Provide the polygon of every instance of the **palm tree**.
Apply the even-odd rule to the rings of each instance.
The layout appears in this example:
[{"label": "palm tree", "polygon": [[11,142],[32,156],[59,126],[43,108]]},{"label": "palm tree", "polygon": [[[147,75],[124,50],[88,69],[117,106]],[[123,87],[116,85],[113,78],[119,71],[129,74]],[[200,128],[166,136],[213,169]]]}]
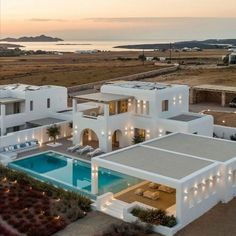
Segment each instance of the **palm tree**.
[{"label": "palm tree", "polygon": [[47,128],[47,133],[49,137],[49,138],[53,138],[54,143],[55,145],[56,139],[56,138],[59,134],[60,136],[61,131],[60,133],[60,126],[57,126],[56,124],[54,125],[53,125]]}]

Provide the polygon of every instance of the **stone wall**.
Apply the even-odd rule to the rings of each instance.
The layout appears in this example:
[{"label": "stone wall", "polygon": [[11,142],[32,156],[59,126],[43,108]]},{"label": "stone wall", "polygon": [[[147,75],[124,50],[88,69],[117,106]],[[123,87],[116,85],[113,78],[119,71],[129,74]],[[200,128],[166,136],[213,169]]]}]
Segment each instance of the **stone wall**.
[{"label": "stone wall", "polygon": [[137,80],[143,80],[143,79],[152,77],[164,74],[173,72],[179,69],[179,65],[175,64],[177,65],[175,65],[165,68],[140,73],[127,76],[120,77],[108,80],[104,80],[97,82],[89,83],[75,86],[71,87],[68,88],[68,92],[70,96],[77,92],[79,92],[85,90],[95,89],[99,90],[100,88],[104,83],[113,81],[122,80],[130,81]]}]

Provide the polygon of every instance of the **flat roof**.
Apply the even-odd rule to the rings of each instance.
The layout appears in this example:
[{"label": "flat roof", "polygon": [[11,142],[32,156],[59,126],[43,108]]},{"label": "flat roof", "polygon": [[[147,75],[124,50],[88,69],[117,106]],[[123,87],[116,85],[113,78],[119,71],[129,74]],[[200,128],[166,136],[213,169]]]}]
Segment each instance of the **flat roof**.
[{"label": "flat roof", "polygon": [[218,92],[216,91],[221,92],[229,92],[236,93],[236,87],[228,86],[216,85],[212,85],[207,84],[203,85],[193,86],[192,88],[199,90],[213,91]]},{"label": "flat roof", "polygon": [[0,98],[0,104],[9,104],[10,103],[21,102],[25,101],[25,99],[19,98],[10,97],[6,97],[4,98]]},{"label": "flat roof", "polygon": [[105,93],[91,93],[93,94],[88,94],[75,96],[75,98],[88,101],[100,102],[104,103],[108,103],[114,101],[118,101],[125,100],[133,97],[131,96],[120,95]]},{"label": "flat roof", "polygon": [[125,88],[139,89],[144,90],[160,90],[173,87],[173,85],[161,83],[150,82],[134,81],[115,81],[110,83],[111,84],[115,86],[117,86]]},{"label": "flat roof", "polygon": [[163,149],[175,152],[181,153],[182,155],[186,154],[204,158],[209,160],[221,162],[225,162],[235,157],[236,157],[236,143],[220,139],[200,136],[196,135],[179,133],[175,133],[149,142],[146,142],[145,145],[152,147]]},{"label": "flat roof", "polygon": [[53,125],[51,124],[59,123],[65,121],[65,120],[53,118],[52,117],[48,117],[46,118],[45,118],[34,120],[27,122],[27,123],[38,126]]},{"label": "flat roof", "polygon": [[173,120],[187,122],[192,121],[203,117],[199,115],[181,114],[180,115],[169,118],[167,119]]},{"label": "flat roof", "polygon": [[213,164],[213,162],[190,157],[180,154],[176,154],[140,145],[124,150],[104,156],[98,157],[96,159],[104,160],[109,161],[115,164],[121,165],[125,167],[130,167],[134,168],[138,170],[147,171],[147,172],[179,180],[203,168]]}]

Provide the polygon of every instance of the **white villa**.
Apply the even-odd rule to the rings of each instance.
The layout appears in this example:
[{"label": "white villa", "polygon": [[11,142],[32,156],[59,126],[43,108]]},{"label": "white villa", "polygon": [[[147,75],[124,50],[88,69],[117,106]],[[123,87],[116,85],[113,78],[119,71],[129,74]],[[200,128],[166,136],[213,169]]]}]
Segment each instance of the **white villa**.
[{"label": "white villa", "polygon": [[[73,108],[67,107],[67,89],[59,86],[35,86],[20,84],[13,84],[0,87],[0,126],[1,130],[0,143],[0,162],[21,171],[62,188],[94,197],[93,208],[131,223],[138,219],[130,213],[135,207],[164,209],[168,214],[176,216],[177,225],[171,228],[157,225],[154,231],[170,236],[209,210],[219,202],[228,203],[236,194],[236,142],[213,138],[213,116],[189,112],[189,87],[184,85],[169,85],[157,83],[133,81],[117,81],[102,86],[99,93],[81,95],[73,97]],[[59,124],[62,133],[56,139],[63,139],[59,146],[47,146],[50,141],[46,129],[53,124]],[[34,148],[33,154],[17,157],[20,152],[30,150],[27,148]],[[38,154],[45,172],[32,167],[38,166]],[[29,165],[23,167],[19,163],[22,159],[29,160]],[[91,155],[99,146],[100,156]],[[143,142],[131,146],[135,140]],[[42,150],[40,145],[47,143]],[[71,124],[73,120],[73,131]],[[73,145],[71,140],[73,134]],[[84,152],[85,147],[89,148]],[[47,161],[52,159],[56,161]]]},{"label": "white villa", "polygon": [[[64,87],[47,85],[41,86],[35,86],[23,84],[10,84],[8,85],[0,86],[0,129],[1,133],[0,142],[0,149],[10,145],[15,145],[28,140],[37,139],[41,144],[49,140],[46,134],[46,127],[53,124],[64,123],[64,124],[72,121],[72,111],[69,111],[67,104],[67,89]],[[63,129],[63,134],[69,132],[65,126]]]},{"label": "white villa", "polygon": [[105,153],[123,147],[131,145],[134,137],[139,137],[146,140],[165,135],[174,132],[179,132],[196,134],[208,136],[213,136],[213,119],[211,116],[198,114],[189,112],[189,87],[184,85],[170,85],[147,82],[131,81],[133,82],[118,81],[101,86],[101,93],[96,93],[77,96],[73,97],[73,112],[74,144],[80,143],[83,145],[88,144],[94,147],[100,147]]},{"label": "white villa", "polygon": [[[100,168],[104,168],[131,176],[143,179],[143,182],[136,188],[129,187],[120,194],[107,193],[102,196],[98,197],[96,205],[99,210],[129,222],[137,220],[129,212],[135,207],[142,207],[146,208],[153,207],[166,210],[168,214],[176,215],[178,224],[176,227],[167,229],[161,227],[157,227],[157,232],[167,235],[172,235],[179,230],[208,211],[219,202],[228,203],[236,194],[236,142],[209,137],[190,134],[176,133],[172,134],[147,141],[143,143],[109,153],[92,159],[92,192],[97,193],[99,179],[97,173]],[[151,200],[152,194],[158,193],[158,199]],[[143,188],[143,195],[137,194],[137,188],[140,192]],[[145,197],[145,191],[149,193]],[[157,186],[166,186],[161,188]]]}]

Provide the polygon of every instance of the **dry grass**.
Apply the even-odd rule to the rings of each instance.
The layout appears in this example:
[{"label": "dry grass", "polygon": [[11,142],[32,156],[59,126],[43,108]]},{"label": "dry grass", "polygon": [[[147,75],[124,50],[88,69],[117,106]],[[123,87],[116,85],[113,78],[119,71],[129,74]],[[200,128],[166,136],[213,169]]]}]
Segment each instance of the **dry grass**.
[{"label": "dry grass", "polygon": [[196,66],[188,67],[184,69],[182,69],[174,73],[153,78],[149,79],[149,81],[156,81],[170,83],[186,84],[190,86],[205,84],[225,85],[228,86],[236,86],[236,67],[223,68],[203,68]]},{"label": "dry grass", "polygon": [[[5,57],[0,58],[0,84],[15,83],[23,83],[40,85],[43,84],[50,84],[68,86],[72,86],[86,83],[99,81],[137,73],[157,69],[158,67],[154,66],[152,62],[146,62],[144,66],[137,59],[142,52],[140,51],[122,51],[118,52],[104,52],[91,55],[81,55],[70,53],[64,54],[63,56],[51,55],[38,55],[15,57]],[[207,50],[200,52],[189,52],[173,53],[172,56],[177,60],[184,60],[188,62],[194,61],[208,63],[208,62],[215,63],[221,56],[226,54],[226,50]],[[145,56],[169,57],[169,52],[145,52]],[[133,59],[126,61],[117,60],[120,57]]]},{"label": "dry grass", "polygon": [[66,54],[62,56],[26,56],[14,58],[0,58],[0,84],[15,83],[23,83],[40,85],[43,84],[49,84],[69,86],[109,79],[151,70],[159,68],[151,63],[147,63],[143,66],[141,61],[136,60],[122,61],[116,59],[118,55],[110,55],[110,53],[100,53],[95,55],[84,55]]}]

